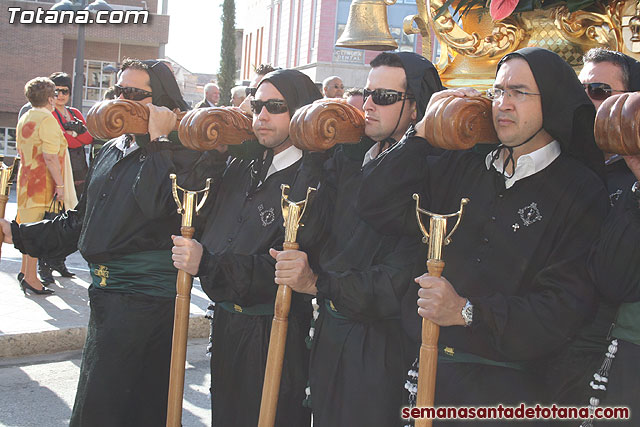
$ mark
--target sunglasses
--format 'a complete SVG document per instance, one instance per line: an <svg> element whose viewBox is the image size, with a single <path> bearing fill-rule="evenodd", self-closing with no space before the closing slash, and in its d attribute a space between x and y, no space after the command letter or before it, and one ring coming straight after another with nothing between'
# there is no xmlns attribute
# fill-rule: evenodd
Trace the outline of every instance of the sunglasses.
<svg viewBox="0 0 640 427"><path fill-rule="evenodd" d="M65 88L56 88L54 92L57 97L58 94L67 95L70 93L70 90Z"/></svg>
<svg viewBox="0 0 640 427"><path fill-rule="evenodd" d="M251 97L255 97L256 91L257 91L257 87L246 87L245 89L245 93L246 97L253 96Z"/></svg>
<svg viewBox="0 0 640 427"><path fill-rule="evenodd" d="M116 98L120 97L122 95L124 99L135 101L140 101L148 97L152 97L152 92L137 88L133 87L124 87L117 85L114 86L114 91Z"/></svg>
<svg viewBox="0 0 640 427"><path fill-rule="evenodd" d="M262 110L265 106L267 110L270 114L280 114L284 113L288 111L288 107L285 100L280 100L272 99L267 101L253 100L250 101L251 109L254 114L259 114Z"/></svg>
<svg viewBox="0 0 640 427"><path fill-rule="evenodd" d="M582 85L586 91L588 95L591 99L600 101L606 99L611 96L615 92L622 93L629 92L627 91L613 90L609 84L603 83L586 83Z"/></svg>
<svg viewBox="0 0 640 427"><path fill-rule="evenodd" d="M395 90L387 89L377 89L373 90L363 89L363 99L365 103L367 99L370 95L374 104L382 106L391 105L401 100L406 99L415 99L412 95L405 92L400 92Z"/></svg>

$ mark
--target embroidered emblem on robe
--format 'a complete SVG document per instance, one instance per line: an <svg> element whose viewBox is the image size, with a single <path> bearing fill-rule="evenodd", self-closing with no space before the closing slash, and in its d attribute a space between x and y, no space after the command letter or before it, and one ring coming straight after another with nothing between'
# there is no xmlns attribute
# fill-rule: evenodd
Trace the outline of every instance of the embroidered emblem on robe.
<svg viewBox="0 0 640 427"><path fill-rule="evenodd" d="M258 205L258 209L263 227L267 227L275 221L275 215L274 208L270 208L265 210L263 204Z"/></svg>
<svg viewBox="0 0 640 427"><path fill-rule="evenodd" d="M609 196L610 199L610 205L613 206L618 201L620 197L623 192L620 188L613 193Z"/></svg>
<svg viewBox="0 0 640 427"><path fill-rule="evenodd" d="M518 213L522 221L524 226L528 226L543 219L542 216L537 206L537 202L532 202L531 204L525 207L518 210Z"/></svg>

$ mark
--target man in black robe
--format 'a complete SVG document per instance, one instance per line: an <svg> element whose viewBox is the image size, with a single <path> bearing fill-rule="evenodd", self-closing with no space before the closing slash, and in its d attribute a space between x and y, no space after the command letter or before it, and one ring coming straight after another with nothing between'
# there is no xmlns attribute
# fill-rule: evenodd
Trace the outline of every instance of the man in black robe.
<svg viewBox="0 0 640 427"><path fill-rule="evenodd" d="M405 396L404 383L407 360L406 344L400 322L400 302L409 284L411 269L419 253L419 239L413 236L385 236L361 220L354 207L355 197L362 186L362 166L385 154L399 140L429 146L425 140L416 136L412 124L423 117L428 100L434 92L443 89L435 68L428 60L414 53L382 53L373 60L364 91L365 136L359 144L339 146L325 164L325 170L319 193L309 209L309 217L299 235L314 243L300 246L305 251L319 251L319 262L310 264L304 251L271 252L276 256L276 283L289 285L295 290L317 296L320 311L313 338L310 375L311 400L315 427L344 426L397 426L401 424L400 411ZM308 234L326 237L326 243L322 245L320 239L310 238Z"/></svg>
<svg viewBox="0 0 640 427"><path fill-rule="evenodd" d="M605 153L607 158L606 166L608 193L613 208L606 220L597 243L594 247L589 262L590 271L601 297L601 312L606 313L604 328L595 328L592 324L588 329L589 337L594 335L605 343L596 355L595 364L590 365L580 384L581 390L586 392L582 402L594 406L629 406L632 418L623 425L636 425L640 415L640 399L636 392L640 386L638 363L640 359L640 264L640 184L636 184L640 177L640 156L619 156ZM597 108L610 95L623 92L640 91L640 63L624 54L594 47L584 57L584 66L579 77ZM587 421L582 425L591 426L591 422Z"/></svg>
<svg viewBox="0 0 640 427"><path fill-rule="evenodd" d="M317 187L318 177L308 168L302 169L303 152L293 145L289 137L289 120L298 108L321 98L320 92L307 76L296 70L276 70L264 76L251 103L253 111L253 129L260 145L232 158L213 193L215 200L200 242L174 237L174 256L175 266L199 277L204 291L216 303L214 312L211 357L212 426L253 427L257 425L277 286L274 282L275 261L269 254L269 248L282 248L284 233L281 205L281 184L291 185L290 198L296 201L303 199L308 187ZM310 410L303 405L308 374L308 351L305 344L305 337L310 323L311 307L304 295L294 292L290 310L286 345L275 425L281 427L310 425Z"/></svg>
<svg viewBox="0 0 640 427"><path fill-rule="evenodd" d="M435 399L436 406L517 404L545 401L547 397L539 379L546 359L561 349L574 335L592 309L593 288L587 277L584 259L606 212L606 193L601 179L602 159L593 137L594 109L571 67L554 53L540 48L525 48L506 56L500 61L494 86L489 93L493 100L493 120L501 145L486 157L475 151L451 151L437 158L428 158L423 145L407 143L399 145L386 156L365 166L365 183L358 199L359 213L379 229L388 232L418 234L412 193L420 193L422 207L432 212L449 213L458 211L462 197L470 199L460 225L448 247L443 248L443 258L446 263L442 279L425 275L416 278L404 300L403 320L410 335L418 342L420 324L415 305L417 296L420 315L441 325ZM477 94L472 90L450 91L454 95ZM386 206L379 203L381 198L388 200ZM391 184L387 176L395 176Z"/></svg>
<svg viewBox="0 0 640 427"><path fill-rule="evenodd" d="M167 137L176 122L175 114L168 109L187 110L172 72L163 64L156 61L127 60L123 63L116 88L122 98L150 103L149 135L125 135L107 142L91 165L84 192L77 207L53 219L27 225L1 221L6 243L12 241L21 252L36 256L59 257L79 250L89 264L92 280L89 290L91 311L76 397L70 422L70 426L165 426L177 270L172 266L170 234L179 232L181 221L171 194L170 173L177 173L179 185L189 188L202 188L208 168L208 155L189 150ZM169 137L177 139L174 131Z"/></svg>

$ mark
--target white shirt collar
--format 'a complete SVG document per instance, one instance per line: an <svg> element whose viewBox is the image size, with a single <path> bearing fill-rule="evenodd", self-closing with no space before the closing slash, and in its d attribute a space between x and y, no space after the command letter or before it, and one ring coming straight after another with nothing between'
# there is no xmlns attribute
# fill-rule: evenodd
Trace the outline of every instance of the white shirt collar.
<svg viewBox="0 0 640 427"><path fill-rule="evenodd" d="M274 155L272 163L266 175L265 180L271 175L290 166L296 162L303 156L303 151L292 145L278 154Z"/></svg>
<svg viewBox="0 0 640 427"><path fill-rule="evenodd" d="M511 187L518 181L534 174L544 169L548 166L560 155L561 151L560 145L558 141L554 140L552 142L530 153L523 155L518 158L514 173L511 178L505 178L505 186L507 189ZM504 161L501 155L493 164L494 168L502 174ZM496 150L488 154L485 160L487 169L490 169L492 158Z"/></svg>
<svg viewBox="0 0 640 427"><path fill-rule="evenodd" d="M122 135L122 136L118 138L115 144L115 147L119 149L123 154L123 158L124 157L131 153L139 148L139 147L136 142L134 137L132 142L127 149L126 145L125 147L126 135Z"/></svg>
<svg viewBox="0 0 640 427"><path fill-rule="evenodd" d="M380 142L377 142L366 152L363 161L362 166L364 166L368 163L376 158L380 153Z"/></svg>
<svg viewBox="0 0 640 427"><path fill-rule="evenodd" d="M210 107L215 107L215 105L211 103L211 102L206 99L205 99L207 103Z"/></svg>

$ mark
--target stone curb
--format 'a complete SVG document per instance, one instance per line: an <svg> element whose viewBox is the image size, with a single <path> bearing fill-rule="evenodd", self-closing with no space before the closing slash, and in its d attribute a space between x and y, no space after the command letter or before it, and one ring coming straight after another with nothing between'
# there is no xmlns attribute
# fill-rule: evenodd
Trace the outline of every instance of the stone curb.
<svg viewBox="0 0 640 427"><path fill-rule="evenodd" d="M87 327L75 327L70 328L30 333L25 333L0 335L0 358L12 358L29 356L41 354L47 354L78 350L83 348L86 337ZM209 338L210 321L202 315L190 317L189 326L189 338Z"/></svg>

